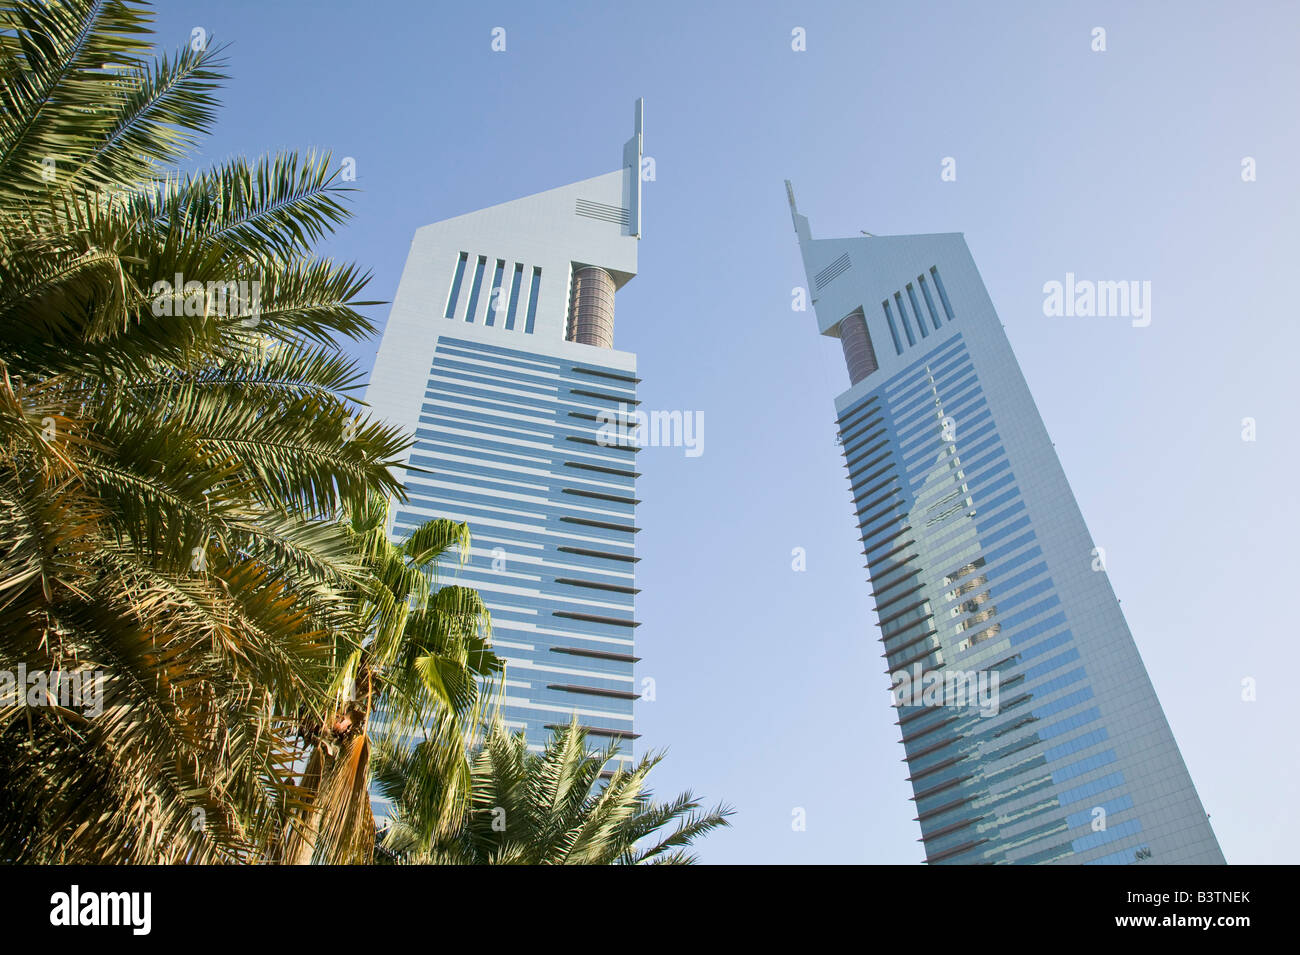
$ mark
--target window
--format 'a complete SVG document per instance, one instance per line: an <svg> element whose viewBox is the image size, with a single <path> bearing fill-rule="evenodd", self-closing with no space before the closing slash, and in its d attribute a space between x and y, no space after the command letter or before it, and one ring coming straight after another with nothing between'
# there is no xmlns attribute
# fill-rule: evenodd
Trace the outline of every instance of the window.
<svg viewBox="0 0 1300 955"><path fill-rule="evenodd" d="M903 350L894 318L888 300L882 301L882 306L886 316L893 341L897 354L901 355Z"/></svg>
<svg viewBox="0 0 1300 955"><path fill-rule="evenodd" d="M541 267L534 267L532 276L525 328L525 333L533 334L540 287Z"/></svg>
<svg viewBox="0 0 1300 955"><path fill-rule="evenodd" d="M504 260L497 259L496 263L493 281L490 289L486 319L486 325L493 326L498 313L504 310L505 305L502 299L504 292L502 285L505 264Z"/></svg>
<svg viewBox="0 0 1300 955"><path fill-rule="evenodd" d="M474 322L482 280L486 265L486 257L479 255L477 261L466 316L466 322Z"/></svg>
<svg viewBox="0 0 1300 955"><path fill-rule="evenodd" d="M468 256L467 252L461 252L458 259L445 311L445 317L450 319L454 317Z"/></svg>
<svg viewBox="0 0 1300 955"><path fill-rule="evenodd" d="M524 266L520 263L515 263L505 324L506 330L514 330L520 290Z"/></svg>
<svg viewBox="0 0 1300 955"><path fill-rule="evenodd" d="M943 309L948 320L952 321L954 317L953 310L942 281L936 267L931 267L930 272L934 280L937 289L939 293Z"/></svg>

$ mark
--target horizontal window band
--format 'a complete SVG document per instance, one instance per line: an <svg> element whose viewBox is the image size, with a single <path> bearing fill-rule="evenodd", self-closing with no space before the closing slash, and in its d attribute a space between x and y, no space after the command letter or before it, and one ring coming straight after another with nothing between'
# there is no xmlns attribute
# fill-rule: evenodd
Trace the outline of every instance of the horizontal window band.
<svg viewBox="0 0 1300 955"><path fill-rule="evenodd" d="M850 485L850 493L855 503L868 495L874 494L879 490L886 487L892 483L897 482L901 488L901 482L897 475L891 473L882 481L872 486L861 491L854 490L854 477L850 474L847 478Z"/></svg>
<svg viewBox="0 0 1300 955"><path fill-rule="evenodd" d="M883 418L878 417L869 421L863 422L856 422L850 429L840 428L838 430L841 444L847 446L849 442L855 440L873 427L884 426Z"/></svg>
<svg viewBox="0 0 1300 955"><path fill-rule="evenodd" d="M921 717L934 712L934 708L922 706L915 706L911 707L906 707L914 711L906 714L894 723L900 727ZM940 667L933 670L924 670L919 678L921 682L931 673L939 673ZM904 707L895 707L902 710Z"/></svg>
<svg viewBox="0 0 1300 955"><path fill-rule="evenodd" d="M940 646L935 646L914 655L903 660L884 671L886 675L891 675L901 669L921 661L939 652L943 648Z"/></svg>
<svg viewBox="0 0 1300 955"><path fill-rule="evenodd" d="M573 619L582 621L614 625L632 628L639 627L642 623L630 619L609 617L566 611L552 611L553 616L569 619Z"/></svg>
<svg viewBox="0 0 1300 955"><path fill-rule="evenodd" d="M842 454L846 456L857 451L865 440L870 440L867 436L889 435L889 427L882 418L877 417L864 422L856 423L848 429L841 428L837 432L838 442Z"/></svg>
<svg viewBox="0 0 1300 955"><path fill-rule="evenodd" d="M602 442L595 439L574 435L567 435L566 440L570 441L598 447L636 453L642 449L639 446L605 442Z"/></svg>
<svg viewBox="0 0 1300 955"><path fill-rule="evenodd" d="M879 406L880 399L878 395L873 396L851 410L846 412L836 420L841 430L855 426L864 418L873 413L880 413L881 410Z"/></svg>
<svg viewBox="0 0 1300 955"><path fill-rule="evenodd" d="M1006 747L987 756L986 759L989 764L1014 756L1043 743L1035 734L1025 738L1009 743ZM1020 772L1014 766L1004 770L1000 769L996 772L1008 771L1013 772Z"/></svg>
<svg viewBox="0 0 1300 955"><path fill-rule="evenodd" d="M906 378L914 378L916 382L925 383L926 373L922 369L929 365L934 365L946 361L955 354L965 352L965 345L959 332L957 335L940 343L912 364L900 371L886 386L892 397L896 399L900 389L911 387L913 382L902 381Z"/></svg>
<svg viewBox="0 0 1300 955"><path fill-rule="evenodd" d="M910 525L906 525L893 534L871 544L869 548L862 553L866 554L902 536L913 529ZM874 536L881 528L873 529L873 534L862 534L862 540L865 545L867 539Z"/></svg>
<svg viewBox="0 0 1300 955"><path fill-rule="evenodd" d="M925 585L924 582L919 581L910 588L885 601L877 603L875 609L877 614L901 600L905 599L924 589Z"/></svg>
<svg viewBox="0 0 1300 955"><path fill-rule="evenodd" d="M850 444L850 440L846 439L843 443L844 453L846 457L857 453L862 446L876 438L887 434L887 429L882 426L876 430L868 433L859 433L851 440L855 443Z"/></svg>
<svg viewBox="0 0 1300 955"><path fill-rule="evenodd" d="M635 700L640 698L640 694L633 692L606 689L602 688L560 684L548 684L547 689L627 700Z"/></svg>
<svg viewBox="0 0 1300 955"><path fill-rule="evenodd" d="M882 520L885 516L897 511L905 506L905 502L900 499L887 507L859 520L859 526L870 524L874 527L871 533L863 532L862 539L867 539L893 523L906 520L908 515L905 511L895 514L886 520Z"/></svg>
<svg viewBox="0 0 1300 955"><path fill-rule="evenodd" d="M1001 680L999 684L999 694L1009 687L1017 685L1023 682L1025 678L1024 673L1018 673L1013 676L1005 680Z"/></svg>
<svg viewBox="0 0 1300 955"><path fill-rule="evenodd" d="M582 462L566 461L563 466L610 474L618 476L629 477L634 479L640 477L642 473L633 471L597 465Z"/></svg>
<svg viewBox="0 0 1300 955"><path fill-rule="evenodd" d="M556 583L627 594L636 594L640 592L638 588L572 578L555 578Z"/></svg>
<svg viewBox="0 0 1300 955"><path fill-rule="evenodd" d="M607 651L599 651L573 647L551 647L550 652L612 661L632 663L640 662L641 658L630 654L624 654Z"/></svg>
<svg viewBox="0 0 1300 955"><path fill-rule="evenodd" d="M887 624L899 619L909 612L922 606L926 603L928 598L914 602L887 617L879 619L878 624L882 629Z"/></svg>
<svg viewBox="0 0 1300 955"><path fill-rule="evenodd" d="M928 790L916 793L908 800L918 802L922 799L927 798L938 793L962 784L973 778L973 773L953 780L946 781Z"/></svg>
<svg viewBox="0 0 1300 955"><path fill-rule="evenodd" d="M1033 698L1033 693L1024 693L999 706L999 712L1003 713ZM999 692L1003 689L999 686Z"/></svg>
<svg viewBox="0 0 1300 955"><path fill-rule="evenodd" d="M928 610L913 620L902 625L897 629L891 632L885 632L888 628L897 622L897 618L891 618L878 626L881 632L879 639L887 651L882 655L887 658L919 641L908 633L918 627L932 627L934 618L934 611ZM914 606L910 609L916 609L925 604L924 600ZM937 634L937 629L930 629L928 633ZM903 640L896 645L891 647L891 642ZM902 612L905 614L911 610Z"/></svg>
<svg viewBox="0 0 1300 955"><path fill-rule="evenodd" d="M862 469L875 467L880 464L885 463L886 468L895 466L891 460L893 456L893 452L891 448L883 454L869 461L863 462L860 458L871 452L866 452L858 458L850 461L846 459L846 467L848 467L851 473L855 468Z"/></svg>
<svg viewBox="0 0 1300 955"><path fill-rule="evenodd" d="M915 644L928 637L937 635L937 629L922 633L893 648L887 648L885 653L880 655L885 659ZM905 630L888 637L881 637L881 642L887 646L889 640L895 639L910 628L910 624ZM928 614L917 622L923 622L933 619L933 614Z"/></svg>
<svg viewBox="0 0 1300 955"><path fill-rule="evenodd" d="M920 814L912 820L919 822L936 816L960 807L972 801L976 798L975 794L970 794Z"/></svg>
<svg viewBox="0 0 1300 955"><path fill-rule="evenodd" d="M961 741L961 737L952 737L952 738L931 744L923 749L905 756L902 761L907 763L924 757Z"/></svg>
<svg viewBox="0 0 1300 955"><path fill-rule="evenodd" d="M896 653L928 637L934 637L938 635L938 629L924 629L917 635L916 639L912 639L892 650L888 650L883 656L887 659ZM914 627L920 625L924 627L929 627L933 620L933 614L928 614L907 626L897 634L886 637L881 637L881 641L884 645L891 639L906 633ZM897 664L884 672L891 674L896 671L901 664Z"/></svg>
<svg viewBox="0 0 1300 955"><path fill-rule="evenodd" d="M856 464L881 449L889 447L890 439L886 429L882 427L875 435L883 437L868 446L869 438L861 439L851 447L846 445L841 448L841 454L851 466L862 466ZM886 451L886 456L893 453L892 449ZM869 467L875 465L874 459ZM883 456L876 460L884 460Z"/></svg>
<svg viewBox="0 0 1300 955"><path fill-rule="evenodd" d="M856 501L860 496L856 488L874 481L878 478L884 477L885 481L896 480L902 485L902 480L898 470L892 462L865 476L860 476L849 468L850 492Z"/></svg>
<svg viewBox="0 0 1300 955"><path fill-rule="evenodd" d="M891 478L897 478L897 470L894 464L891 463L864 477L858 478L853 472L850 467L849 472L851 482L855 481L860 484L877 479L876 478L886 474L890 474ZM851 489L856 485L851 483Z"/></svg>
<svg viewBox="0 0 1300 955"><path fill-rule="evenodd" d="M903 488L896 485L884 493L859 506L856 513L860 515L865 511L876 506L892 497L903 494ZM884 486L896 483L894 478L891 479L878 486ZM904 503L900 500L899 504Z"/></svg>
<svg viewBox="0 0 1300 955"><path fill-rule="evenodd" d="M587 735L614 738L639 739L641 734L628 731L580 725L579 729ZM564 730L569 728L569 724L545 724L545 728L552 731Z"/></svg>
<svg viewBox="0 0 1300 955"><path fill-rule="evenodd" d="M937 635L938 630L932 630L928 632L924 632L892 648L887 648L885 653L881 654L882 658L887 658L919 642L929 636ZM887 645L889 640L895 639L899 634L881 638L882 643ZM933 619L933 614L927 614L921 621ZM906 632L900 630L900 634Z"/></svg>
<svg viewBox="0 0 1300 955"><path fill-rule="evenodd" d="M958 855L989 841L986 837L978 840L970 841L952 849L942 852L934 856L927 856L924 862L930 864Z"/></svg>
<svg viewBox="0 0 1300 955"><path fill-rule="evenodd" d="M944 727L959 719L959 715L952 715L940 721L925 727L915 733L910 735L904 734L899 743L906 744L912 742L936 730Z"/></svg>
<svg viewBox="0 0 1300 955"><path fill-rule="evenodd" d="M915 539L909 539L892 550L872 558L868 557L868 563L865 567L870 571L872 563L878 563L902 551L916 543ZM869 552L864 550L861 555L867 556Z"/></svg>
<svg viewBox="0 0 1300 955"><path fill-rule="evenodd" d="M913 775L906 778L906 782L914 782L925 777L941 771L969 758L969 754L960 754L926 768Z"/></svg>
<svg viewBox="0 0 1300 955"><path fill-rule="evenodd" d="M567 516L560 517L560 522L570 523L619 531L624 531L632 533L638 533L641 529L635 526L618 524L609 522L598 521L582 518Z"/></svg>
<svg viewBox="0 0 1300 955"><path fill-rule="evenodd" d="M857 432L851 437L843 439L840 443L842 456L847 460L851 457L856 456L866 443L878 437L888 435L887 429L882 425L874 430L865 429Z"/></svg>
<svg viewBox="0 0 1300 955"><path fill-rule="evenodd" d="M598 415L575 411L566 412L569 417L605 424L615 424L630 428L639 427L639 424L627 416L620 418L613 412L603 412Z"/></svg>
<svg viewBox="0 0 1300 955"><path fill-rule="evenodd" d="M598 558L603 558L616 560L633 563L637 562L642 558L631 555L617 554L563 545L556 548L559 552L569 553Z"/></svg>
<svg viewBox="0 0 1300 955"><path fill-rule="evenodd" d="M927 627L931 625L934 614L931 612L925 614L913 621L904 625L894 633L884 634L882 628L882 634L880 638L883 645L888 646L889 641L901 638L915 627ZM937 630L931 632L937 633Z"/></svg>
<svg viewBox="0 0 1300 955"><path fill-rule="evenodd" d="M889 442L887 439L878 442L871 447L864 450L855 449L851 451L846 449L843 453L851 468L854 462L887 446ZM869 464L861 466L874 466L874 464L886 459L891 452L886 452L886 455L878 458L874 460Z"/></svg>
<svg viewBox="0 0 1300 955"><path fill-rule="evenodd" d="M629 405L638 405L642 402L638 400L627 396L604 393L571 388L569 393L573 395L578 395L617 402Z"/></svg>
<svg viewBox="0 0 1300 955"><path fill-rule="evenodd" d="M574 366L572 370L578 373L636 384L641 383L642 379L637 377L632 377L617 373L601 370L592 369L579 366Z"/></svg>
<svg viewBox="0 0 1300 955"><path fill-rule="evenodd" d="M642 500L599 492L590 491L583 489L576 489L564 488L563 493L570 494L607 501L635 505L640 504Z"/></svg>
<svg viewBox="0 0 1300 955"><path fill-rule="evenodd" d="M1002 728L998 730L993 734L993 738L998 738L1035 722L1038 722L1040 718L1031 714L1017 722Z"/></svg>
<svg viewBox="0 0 1300 955"><path fill-rule="evenodd" d="M991 625L964 640L968 641L967 648L972 647L989 639L1001 632L1002 626L1001 621L996 621ZM986 622L997 615L997 606L991 606L986 612L992 611L990 615L974 625ZM968 619L975 620L979 613ZM958 634L964 631L958 628Z"/></svg>
<svg viewBox="0 0 1300 955"><path fill-rule="evenodd" d="M889 583L882 583L879 588L871 591L870 596L875 597L887 590L888 590L911 577L922 573L923 568L917 567L900 576ZM918 558L918 554L912 554L905 560L896 565L900 567Z"/></svg>

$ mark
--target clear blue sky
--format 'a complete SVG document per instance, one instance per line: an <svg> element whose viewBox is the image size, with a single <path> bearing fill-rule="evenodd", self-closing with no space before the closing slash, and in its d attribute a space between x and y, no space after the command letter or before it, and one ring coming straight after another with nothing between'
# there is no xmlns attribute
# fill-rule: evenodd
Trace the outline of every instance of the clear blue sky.
<svg viewBox="0 0 1300 955"><path fill-rule="evenodd" d="M423 224L617 169L637 96L646 97L646 153L656 158L657 180L646 184L639 276L618 296L617 346L638 352L644 408L703 411L705 454L651 448L641 454L638 674L656 678L657 701L637 703L642 745L671 750L655 781L662 796L688 787L738 807L734 826L702 844L704 862L918 862L922 857L833 423L833 397L848 385L837 344L790 307L790 288L805 284L781 180L791 178L815 236L964 231L1054 441L1229 862L1297 862L1297 613L1280 598L1298 591L1296 245L1300 7L1292 3L727 3L581 4L172 0L159 11L159 45L174 49L198 26L231 48L224 112L200 159L315 146L357 160L356 216L328 251L374 269L371 297L392 300L413 231ZM1152 325L1135 329L1124 319L1044 317L1042 286L1065 276L1152 281ZM807 572L790 570L794 546L807 549ZM940 181L940 161L957 159L957 181ZM1095 26L1107 29L1107 52L1090 51ZM506 28L506 52L491 52L491 30ZM1256 158L1257 182L1241 181L1244 156ZM1257 441L1241 441L1241 420L1257 419ZM1257 701L1241 701L1244 677L1257 679ZM806 809L807 831L791 831L793 808ZM806 29L807 51L791 50L793 28ZM374 342L353 350L369 369Z"/></svg>

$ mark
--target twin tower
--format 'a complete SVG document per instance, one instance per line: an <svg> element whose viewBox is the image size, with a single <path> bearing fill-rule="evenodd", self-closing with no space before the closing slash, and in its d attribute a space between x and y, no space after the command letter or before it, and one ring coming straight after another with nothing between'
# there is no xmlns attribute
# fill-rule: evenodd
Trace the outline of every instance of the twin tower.
<svg viewBox="0 0 1300 955"><path fill-rule="evenodd" d="M973 260L961 234L815 239L786 186L819 330L842 343L851 386L836 399L837 416L883 649L926 859L930 863L1220 863L1224 860L1103 569L1095 569L1093 543ZM576 713L591 736L621 741L621 760L630 760L638 686L634 672L637 445L611 444L599 424L637 408L636 356L614 349L616 292L635 275L641 227L642 102L636 102L635 127L618 171L422 227L416 231L366 396L376 415L417 435L403 480L410 499L397 513L393 533L399 537L433 516L470 522L475 548L456 582L479 589L492 613L494 648L507 662L503 718L536 748ZM866 674L863 692L878 692L878 678Z"/></svg>

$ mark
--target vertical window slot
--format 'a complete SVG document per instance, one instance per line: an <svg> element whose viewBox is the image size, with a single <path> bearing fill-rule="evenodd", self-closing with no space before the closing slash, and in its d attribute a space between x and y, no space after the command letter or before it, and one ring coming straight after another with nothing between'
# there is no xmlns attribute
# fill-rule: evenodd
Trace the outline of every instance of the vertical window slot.
<svg viewBox="0 0 1300 955"><path fill-rule="evenodd" d="M921 329L923 336L928 337L929 332L927 328L924 315L920 309L913 285L910 282L906 287L908 297L911 307L913 316L915 317L917 324Z"/></svg>
<svg viewBox="0 0 1300 955"><path fill-rule="evenodd" d="M482 280L486 264L486 257L481 255L477 259L465 321L472 323L475 318Z"/></svg>
<svg viewBox="0 0 1300 955"><path fill-rule="evenodd" d="M899 318L908 342L909 347L914 346L916 342L900 294L896 292L894 295L895 303L899 314Z"/></svg>
<svg viewBox="0 0 1300 955"><path fill-rule="evenodd" d="M903 351L893 314L888 300L883 300L882 305L888 324L897 354L901 355Z"/></svg>
<svg viewBox="0 0 1300 955"><path fill-rule="evenodd" d="M948 321L952 321L954 316L953 310L942 281L936 267L931 267L930 272L933 278L940 297L943 308Z"/></svg>
<svg viewBox="0 0 1300 955"><path fill-rule="evenodd" d="M504 260L498 259L496 262L494 276L489 292L486 319L486 326L494 326L496 316L506 307L503 301L504 290L502 284L505 264Z"/></svg>
<svg viewBox="0 0 1300 955"><path fill-rule="evenodd" d="M466 252L461 252L458 259L445 310L445 317L450 319L454 317L462 283L468 255Z"/></svg>
<svg viewBox="0 0 1300 955"><path fill-rule="evenodd" d="M516 263L514 268L509 301L505 324L507 330L514 330L524 265L520 263Z"/></svg>
<svg viewBox="0 0 1300 955"><path fill-rule="evenodd" d="M934 328L938 330L942 327L929 288L924 275L920 275L918 279Z"/></svg>
<svg viewBox="0 0 1300 955"><path fill-rule="evenodd" d="M542 271L540 267L534 267L532 275L529 298L529 303L526 316L525 333L532 334L534 329Z"/></svg>

